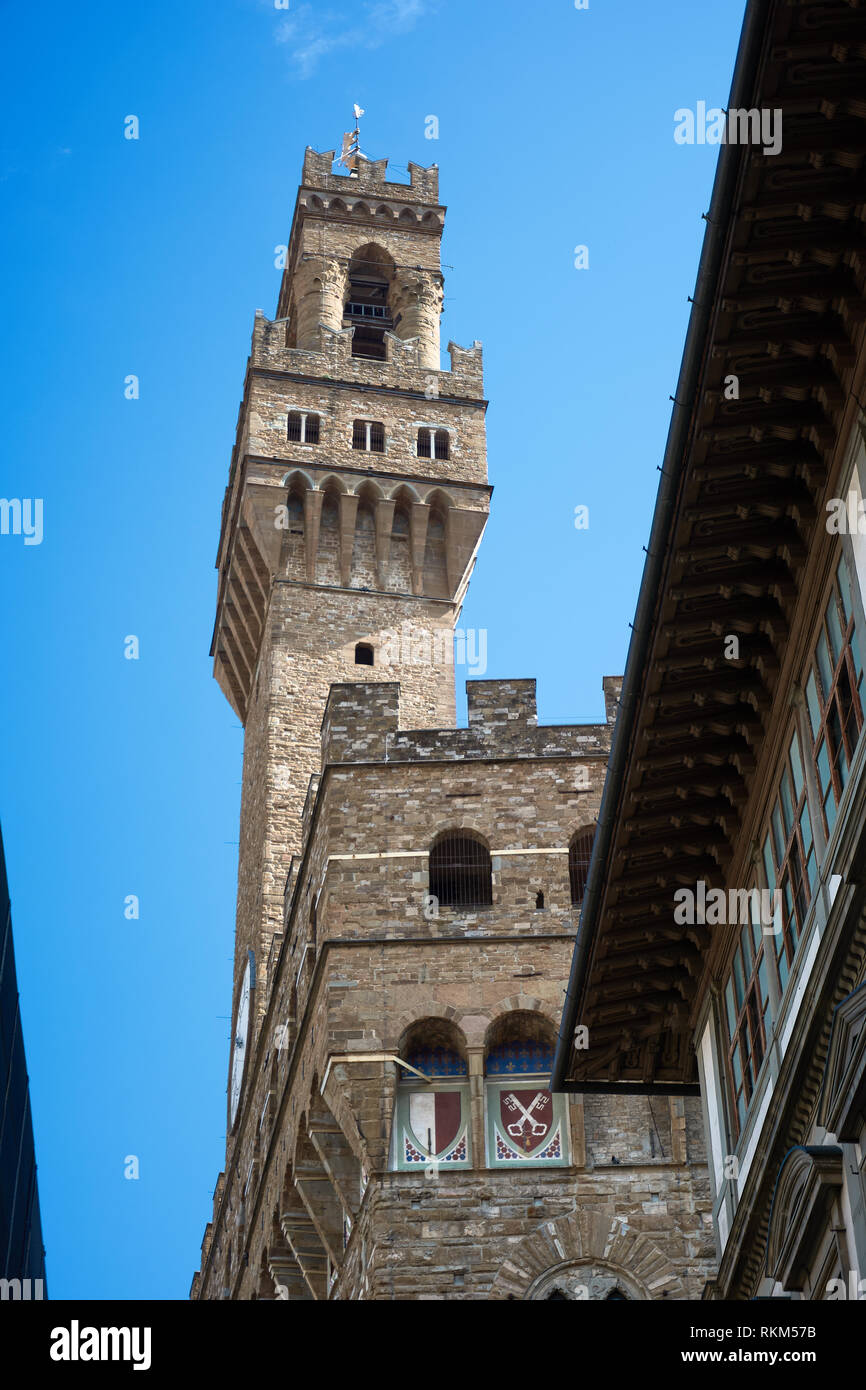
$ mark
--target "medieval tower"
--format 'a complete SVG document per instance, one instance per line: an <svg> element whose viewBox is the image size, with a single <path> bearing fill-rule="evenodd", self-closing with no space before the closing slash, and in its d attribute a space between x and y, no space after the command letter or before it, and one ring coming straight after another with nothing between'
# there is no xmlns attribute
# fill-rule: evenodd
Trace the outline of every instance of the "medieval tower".
<svg viewBox="0 0 866 1390"><path fill-rule="evenodd" d="M553 1096L547 1085L621 682L604 680L607 720L599 725L538 727L533 680L468 682L469 728L455 728L454 631L489 509L481 345L449 346L449 369L440 360L441 269L438 170L410 164L408 183L388 181L385 162L354 156L350 174L333 173L334 154L306 151L275 320L257 312L222 517L214 656L216 677L245 729L226 1155L191 1297L205 1299L696 1298L712 1270L713 1250L699 1101L628 1095Z"/></svg>

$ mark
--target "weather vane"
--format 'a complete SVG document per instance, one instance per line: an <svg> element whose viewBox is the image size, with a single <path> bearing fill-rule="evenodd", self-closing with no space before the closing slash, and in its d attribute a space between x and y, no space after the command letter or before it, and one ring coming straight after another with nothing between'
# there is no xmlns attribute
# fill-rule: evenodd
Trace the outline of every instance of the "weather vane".
<svg viewBox="0 0 866 1390"><path fill-rule="evenodd" d="M359 158L365 158L360 148L360 137L359 120L366 113L358 104L354 104L353 109L355 120L355 125L353 130L344 134L343 139L341 156L338 162L354 172Z"/></svg>

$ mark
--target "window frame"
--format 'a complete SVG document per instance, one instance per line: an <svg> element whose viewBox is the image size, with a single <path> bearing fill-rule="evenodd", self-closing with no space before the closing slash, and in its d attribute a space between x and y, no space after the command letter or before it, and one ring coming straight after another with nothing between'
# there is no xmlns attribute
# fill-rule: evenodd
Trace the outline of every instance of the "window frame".
<svg viewBox="0 0 866 1390"><path fill-rule="evenodd" d="M863 729L864 717L862 693L864 674L850 580L843 553L836 567L822 610L817 635L811 643L809 657L803 671L802 687L805 695L806 723L811 739L810 754L816 779L824 831L828 841L833 833ZM846 713L840 693L843 678L847 685L850 702ZM834 651L834 636L838 639L839 651L830 666ZM854 738L850 737L853 716Z"/></svg>
<svg viewBox="0 0 866 1390"><path fill-rule="evenodd" d="M293 408L288 411L286 431L287 435L287 442L311 446L320 444L321 436L321 417L319 412L304 410L297 408ZM290 423L293 416L298 416L300 423L300 438L294 439L290 432ZM315 439L307 439L308 427L308 422L315 422Z"/></svg>
<svg viewBox="0 0 866 1390"><path fill-rule="evenodd" d="M352 451L381 454L386 454L386 432L384 422L365 418L355 418L352 425ZM381 432L374 437L381 440L381 447L374 447L373 442L374 436L373 431ZM357 442L361 428L364 432L364 444Z"/></svg>

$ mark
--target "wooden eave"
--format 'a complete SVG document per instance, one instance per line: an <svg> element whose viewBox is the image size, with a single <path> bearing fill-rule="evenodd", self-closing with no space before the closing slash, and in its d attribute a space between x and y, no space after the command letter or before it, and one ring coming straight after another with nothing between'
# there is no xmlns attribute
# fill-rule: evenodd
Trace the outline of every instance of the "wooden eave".
<svg viewBox="0 0 866 1390"><path fill-rule="evenodd" d="M702 357L659 588L641 667L626 674L635 694L622 770L606 792L613 819L603 856L589 870L595 905L576 958L559 1047L567 1060L559 1075L566 1089L590 1089L607 1082L692 1090L698 1074L691 1039L710 933L673 923L674 891L678 886L722 886L740 834L742 810L753 791L762 746L776 715L779 678L810 554L823 529L841 432L862 354L866 298L866 12L852 4L780 3L770 3L750 107L782 109L783 149L774 157L753 146L740 148L736 187ZM740 636L740 660L724 659L724 637ZM589 1047L571 1046L575 1024L589 1027ZM725 399L726 379L739 380L739 399Z"/></svg>

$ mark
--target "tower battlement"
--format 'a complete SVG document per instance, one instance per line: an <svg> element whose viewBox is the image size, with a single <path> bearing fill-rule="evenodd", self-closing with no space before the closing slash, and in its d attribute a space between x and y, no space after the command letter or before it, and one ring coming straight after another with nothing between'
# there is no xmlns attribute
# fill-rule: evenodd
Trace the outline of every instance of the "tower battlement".
<svg viewBox="0 0 866 1390"><path fill-rule="evenodd" d="M389 330L383 334L384 357L374 361L353 354L354 327L334 328L322 324L316 346L309 347L287 346L288 326L285 320L269 320L261 310L256 310L252 337L250 368L284 372L297 377L337 378L343 381L416 393L426 400L434 401L450 397L483 402L483 349L480 340L466 348L450 341L446 349L450 358L450 368L423 366L419 361L418 339L405 340Z"/></svg>
<svg viewBox="0 0 866 1390"><path fill-rule="evenodd" d="M437 164L427 167L409 161L409 183L386 180L388 159L370 160L358 155L355 174L334 174L333 167L336 155L336 150L320 152L308 146L305 152L302 173L302 191L307 188L344 195L349 191L381 192L382 196L392 196L407 202L416 202L438 207L439 187L439 169Z"/></svg>
<svg viewBox="0 0 866 1390"><path fill-rule="evenodd" d="M341 763L461 761L501 758L585 757L595 759L608 757L611 730L609 723L539 726L537 720L536 685L535 679L466 681L469 728L400 729L400 683L357 682L331 685L322 725L322 768Z"/></svg>

